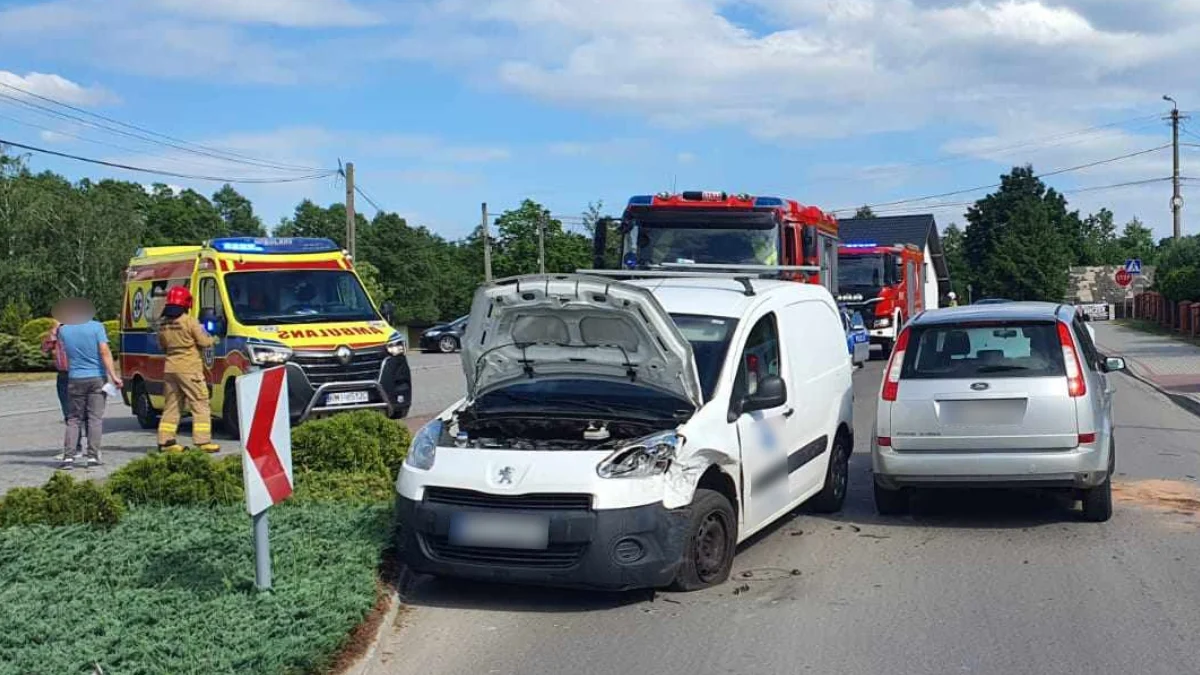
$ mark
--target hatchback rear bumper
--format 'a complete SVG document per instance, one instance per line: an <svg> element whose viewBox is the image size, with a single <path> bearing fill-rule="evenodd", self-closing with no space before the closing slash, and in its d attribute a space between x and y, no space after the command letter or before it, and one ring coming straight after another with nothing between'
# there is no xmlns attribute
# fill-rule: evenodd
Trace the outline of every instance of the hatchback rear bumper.
<svg viewBox="0 0 1200 675"><path fill-rule="evenodd" d="M876 482L886 488L912 487L1015 486L1025 487L1088 488L1102 484L1108 476L1109 450L1097 445L1085 445L1060 451L967 453L904 451L898 452L890 448L882 448L872 440L872 466Z"/></svg>

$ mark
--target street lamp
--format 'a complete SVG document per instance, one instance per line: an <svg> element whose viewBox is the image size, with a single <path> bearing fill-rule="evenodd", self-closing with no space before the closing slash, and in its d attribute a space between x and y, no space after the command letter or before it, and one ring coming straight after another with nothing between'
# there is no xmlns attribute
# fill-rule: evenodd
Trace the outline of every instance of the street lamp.
<svg viewBox="0 0 1200 675"><path fill-rule="evenodd" d="M1163 95L1163 100L1172 103L1175 110L1178 110L1178 105L1176 101L1171 96L1167 95Z"/></svg>

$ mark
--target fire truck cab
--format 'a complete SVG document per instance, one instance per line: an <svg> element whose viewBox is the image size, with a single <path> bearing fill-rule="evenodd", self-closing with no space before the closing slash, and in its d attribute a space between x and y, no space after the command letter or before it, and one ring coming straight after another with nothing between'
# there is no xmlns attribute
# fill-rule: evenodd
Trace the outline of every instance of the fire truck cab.
<svg viewBox="0 0 1200 675"><path fill-rule="evenodd" d="M821 209L778 197L705 191L685 191L677 194L665 193L635 196L630 199L619 224L621 269L640 270L695 265L700 268L724 265L782 267L781 278L822 285L836 295L838 279L837 268L838 226L835 218ZM605 268L609 222L597 223L595 234L596 268Z"/></svg>
<svg viewBox="0 0 1200 675"><path fill-rule="evenodd" d="M907 321L927 307L924 252L913 244L882 245L875 242L845 242L839 248L838 257L839 291L836 298L850 309L861 313L869 331L871 343L881 345L885 355L890 353L899 331Z"/></svg>

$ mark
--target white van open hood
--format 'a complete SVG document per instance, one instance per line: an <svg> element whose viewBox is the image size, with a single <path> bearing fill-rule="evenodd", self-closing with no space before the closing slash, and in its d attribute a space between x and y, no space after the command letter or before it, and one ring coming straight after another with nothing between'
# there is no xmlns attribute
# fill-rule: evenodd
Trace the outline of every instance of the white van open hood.
<svg viewBox="0 0 1200 675"><path fill-rule="evenodd" d="M493 390L529 379L577 377L631 382L671 394L699 409L704 403L691 347L656 298L645 288L600 277L575 274L531 275L498 280L477 289L461 350L470 400Z"/></svg>

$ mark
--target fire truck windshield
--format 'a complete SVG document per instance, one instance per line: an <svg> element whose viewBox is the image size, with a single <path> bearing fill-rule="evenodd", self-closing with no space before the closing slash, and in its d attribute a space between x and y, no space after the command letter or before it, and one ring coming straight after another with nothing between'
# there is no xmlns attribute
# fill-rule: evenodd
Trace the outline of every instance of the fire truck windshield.
<svg viewBox="0 0 1200 675"><path fill-rule="evenodd" d="M880 254L865 254L845 255L839 255L838 264L838 279L840 288L861 287L880 288L886 283L884 255Z"/></svg>
<svg viewBox="0 0 1200 675"><path fill-rule="evenodd" d="M626 251L635 251L639 266L667 263L700 264L749 264L772 265L779 264L779 228L770 214L748 213L736 214L749 217L742 219L729 218L730 214L723 214L717 218L709 218L705 213L689 213L671 217L650 216L633 220L631 229L626 240Z"/></svg>

